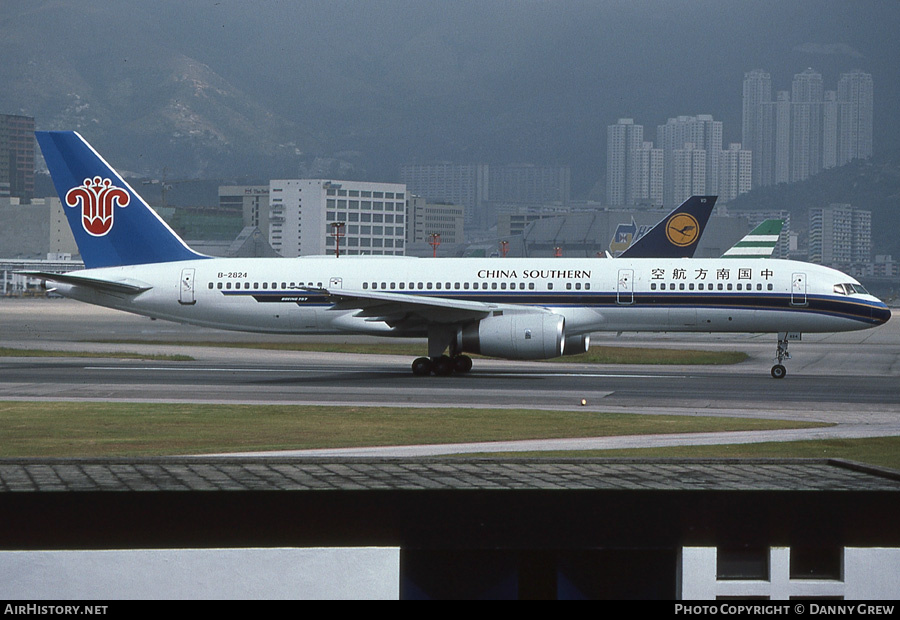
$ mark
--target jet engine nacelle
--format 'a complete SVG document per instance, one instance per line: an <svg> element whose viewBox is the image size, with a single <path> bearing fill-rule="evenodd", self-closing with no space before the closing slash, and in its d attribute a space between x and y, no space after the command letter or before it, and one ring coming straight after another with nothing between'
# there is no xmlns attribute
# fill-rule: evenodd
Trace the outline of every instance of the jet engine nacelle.
<svg viewBox="0 0 900 620"><path fill-rule="evenodd" d="M564 330L564 316L547 313L515 313L488 317L475 324L464 326L457 331L457 347L461 351L508 359L548 359L563 355L565 341Z"/></svg>
<svg viewBox="0 0 900 620"><path fill-rule="evenodd" d="M590 345L590 335L587 334L580 335L566 336L564 340L564 346L563 355L576 355L588 352Z"/></svg>

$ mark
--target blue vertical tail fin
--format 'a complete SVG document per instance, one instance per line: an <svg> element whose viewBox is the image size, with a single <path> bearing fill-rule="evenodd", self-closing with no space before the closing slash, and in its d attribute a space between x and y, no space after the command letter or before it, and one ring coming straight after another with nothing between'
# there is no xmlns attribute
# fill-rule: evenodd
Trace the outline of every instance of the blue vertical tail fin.
<svg viewBox="0 0 900 620"><path fill-rule="evenodd" d="M634 258L670 258L693 257L718 196L692 196L669 214L641 237L632 243L619 257Z"/></svg>
<svg viewBox="0 0 900 620"><path fill-rule="evenodd" d="M89 268L180 261L207 257L193 251L90 145L78 133L70 131L36 132L36 136L85 265Z"/></svg>

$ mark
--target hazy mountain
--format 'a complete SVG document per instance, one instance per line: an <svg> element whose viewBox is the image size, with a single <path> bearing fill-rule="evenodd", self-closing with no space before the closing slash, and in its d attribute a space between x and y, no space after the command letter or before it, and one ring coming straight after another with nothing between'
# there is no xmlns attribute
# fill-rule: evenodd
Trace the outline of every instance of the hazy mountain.
<svg viewBox="0 0 900 620"><path fill-rule="evenodd" d="M156 176L166 166L170 176L295 176L302 171L375 180L396 180L399 163L439 160L565 164L573 167L575 192L585 194L605 168L606 126L626 115L645 125L648 140L669 116L708 113L725 122L725 141L740 141L741 83L745 71L762 67L772 74L776 89L789 89L792 76L811 65L824 75L827 88L835 88L839 72L859 68L872 73L875 80L877 152L899 143L896 117L899 4L894 2L697 0L646 2L583 0L348 0L247 2L235 0L5 0L0 8L0 112L32 114L42 129L76 128L121 168Z"/></svg>
<svg viewBox="0 0 900 620"><path fill-rule="evenodd" d="M802 182L757 189L739 197L728 205L730 212L746 209L759 210L787 210L791 213L792 229L804 231L808 228L808 216L810 208L827 206L833 203L850 204L855 207L872 211L872 239L875 253L900 257L900 237L896 232L897 211L900 200L900 160L877 156L870 160L857 160L845 166L824 171L818 175Z"/></svg>

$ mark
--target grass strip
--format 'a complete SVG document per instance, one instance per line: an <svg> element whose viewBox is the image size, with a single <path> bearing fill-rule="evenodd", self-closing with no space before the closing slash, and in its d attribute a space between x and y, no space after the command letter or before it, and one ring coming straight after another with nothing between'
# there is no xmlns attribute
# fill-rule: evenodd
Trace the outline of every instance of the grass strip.
<svg viewBox="0 0 900 620"><path fill-rule="evenodd" d="M617 364L672 365L723 365L736 364L747 360L749 356L745 352L730 351L688 350L659 348L592 346L589 352L583 354L556 358L547 361L567 363ZM227 342L208 341L187 343L179 342L159 342L124 340L122 341L100 341L107 344L150 344L207 347L247 348L268 350L349 353L363 355L379 354L386 355L401 355L415 357L424 355L426 347L422 344L388 342L376 344L364 343L329 343L313 342L309 343Z"/></svg>
<svg viewBox="0 0 900 620"><path fill-rule="evenodd" d="M44 350L40 349L21 349L0 347L0 357L66 357L89 358L108 358L162 361L194 361L193 357L187 355L175 354L171 355L165 354L151 354L127 352L99 352Z"/></svg>
<svg viewBox="0 0 900 620"><path fill-rule="evenodd" d="M578 437L822 427L828 424L740 418L719 418L700 416L657 416L571 411L517 410L266 405L220 405L161 403L51 402L0 401L0 457L150 456L272 450L380 446Z"/></svg>

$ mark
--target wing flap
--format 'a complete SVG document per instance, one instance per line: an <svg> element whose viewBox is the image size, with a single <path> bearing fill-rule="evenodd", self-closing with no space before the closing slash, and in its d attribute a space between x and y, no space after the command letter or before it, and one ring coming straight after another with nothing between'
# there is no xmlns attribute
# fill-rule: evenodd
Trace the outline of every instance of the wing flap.
<svg viewBox="0 0 900 620"><path fill-rule="evenodd" d="M501 307L496 304L467 300L450 299L446 297L372 291L328 288L330 289L307 289L327 295L334 301L333 310L358 310L357 316L373 320L379 320L395 325L407 321L419 321L443 323L455 323L482 319Z"/></svg>

